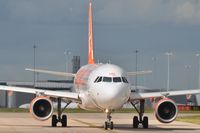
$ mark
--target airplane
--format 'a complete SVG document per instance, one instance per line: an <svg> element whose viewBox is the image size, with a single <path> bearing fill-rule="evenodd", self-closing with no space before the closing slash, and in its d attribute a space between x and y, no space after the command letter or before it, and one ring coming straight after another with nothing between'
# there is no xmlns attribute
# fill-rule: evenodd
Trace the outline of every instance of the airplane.
<svg viewBox="0 0 200 133"><path fill-rule="evenodd" d="M99 64L95 63L93 46L93 29L92 8L92 4L91 0L89 0L89 7L88 34L88 63L80 68L77 73L72 73L60 72L37 69L25 69L30 71L49 74L66 77L74 77L74 84L75 92L60 91L60 90L55 91L39 89L13 86L0 85L0 90L12 91L26 93L31 93L37 96L31 101L30 106L30 112L33 116L35 118L39 120L44 121L51 118L51 126L56 127L58 122L62 123L62 127L67 127L67 115L62 114L64 110L71 102L76 102L80 108L87 110L101 111L107 113L107 119L104 124L105 130L113 130L114 126L111 115L116 109L121 109L124 104L129 102L134 107L138 114L138 116L133 116L133 128L138 128L140 124L145 128L149 127L148 117L144 115L144 109L145 100L150 99L155 99L155 104L154 109L157 120L163 123L169 123L173 122L176 118L178 113L178 109L176 103L171 99L167 97L169 96L186 95L199 94L200 90L196 89L197 90L168 91L166 92L143 92L131 91L131 85L127 79L127 76L141 75L150 73L152 71L130 72L126 72L120 67L116 65L112 64ZM58 104L57 105L57 114L53 114L53 103L52 99L56 99ZM65 107L61 107L61 101L67 102L66 103Z"/></svg>

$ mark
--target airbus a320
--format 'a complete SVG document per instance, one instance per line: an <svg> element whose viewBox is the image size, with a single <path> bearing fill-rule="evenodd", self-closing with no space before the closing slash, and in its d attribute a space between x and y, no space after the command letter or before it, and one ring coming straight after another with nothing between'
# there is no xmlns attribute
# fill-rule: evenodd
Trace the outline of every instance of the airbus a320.
<svg viewBox="0 0 200 133"><path fill-rule="evenodd" d="M63 127L67 127L67 115L63 115L63 111L71 102L76 102L80 108L87 110L92 110L105 112L107 115L107 119L104 124L104 128L112 130L114 126L111 115L113 111L117 110L122 108L125 103L131 103L138 113L138 116L133 116L133 128L137 128L141 124L144 128L148 128L149 124L147 116L144 116L144 110L145 100L150 99L157 99L154 107L155 113L157 120L163 123L169 123L173 122L176 118L178 113L178 109L176 103L167 96L199 94L200 92L198 89L194 90L173 91L165 92L153 92L149 93L131 92L131 86L127 78L130 74L132 76L136 75L149 73L151 71L126 72L118 66L113 64L101 64L95 63L93 45L93 29L92 8L92 4L89 0L89 4L88 37L88 63L80 68L80 70L76 73L72 73L60 72L37 69L28 69L26 70L42 73L50 74L59 76L70 77L74 77L74 84L75 92L42 90L44 89L27 88L11 86L6 86L0 85L0 90L12 91L19 92L36 94L36 97L32 101L30 105L30 112L33 116L35 118L42 121L52 118L52 127L56 127L59 122L61 123ZM54 110L51 98L57 99L58 105L57 110L57 115L53 114L53 110ZM63 108L61 108L61 101L65 101L67 105ZM139 104L139 108L137 108L136 104Z"/></svg>

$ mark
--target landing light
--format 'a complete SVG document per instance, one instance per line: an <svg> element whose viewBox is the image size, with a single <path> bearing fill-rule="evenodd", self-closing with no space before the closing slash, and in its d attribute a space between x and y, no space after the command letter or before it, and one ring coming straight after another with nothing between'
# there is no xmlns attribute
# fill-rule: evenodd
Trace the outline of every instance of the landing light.
<svg viewBox="0 0 200 133"><path fill-rule="evenodd" d="M110 111L107 109L104 111L107 113Z"/></svg>

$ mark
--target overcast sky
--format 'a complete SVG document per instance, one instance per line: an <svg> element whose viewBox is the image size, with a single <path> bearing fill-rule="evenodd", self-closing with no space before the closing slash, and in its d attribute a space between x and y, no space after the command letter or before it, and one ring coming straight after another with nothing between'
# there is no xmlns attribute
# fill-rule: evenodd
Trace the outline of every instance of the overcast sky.
<svg viewBox="0 0 200 133"><path fill-rule="evenodd" d="M199 0L93 0L94 32L95 58L101 62L105 63L109 60L114 64L121 66L126 71L135 71L135 55L133 51L138 50L139 70L149 69L154 71L153 74L140 78L140 84L152 87L166 87L167 71L167 58L164 53L171 50L174 54L171 58L171 88L179 88L183 89L190 88L197 88L198 82L198 58L194 55L200 51L200 4ZM32 73L24 71L24 67L33 67L33 46L35 41L37 46L36 67L54 70L65 71L65 60L64 50L70 50L73 55L81 55L81 65L87 64L87 36L88 32L87 28L88 14L88 0L0 0L0 80L6 80L29 81L33 79ZM54 78L41 75L40 79ZM152 57L156 57L156 61L152 61ZM192 66L190 67L186 69L185 66ZM130 81L134 80L132 77Z"/></svg>

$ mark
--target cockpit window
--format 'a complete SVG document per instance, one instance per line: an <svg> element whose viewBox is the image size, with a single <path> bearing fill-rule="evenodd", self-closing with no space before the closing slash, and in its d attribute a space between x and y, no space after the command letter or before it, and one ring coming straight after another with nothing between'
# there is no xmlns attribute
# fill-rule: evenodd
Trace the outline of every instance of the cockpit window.
<svg viewBox="0 0 200 133"><path fill-rule="evenodd" d="M103 77L103 82L112 82L112 78L110 77Z"/></svg>
<svg viewBox="0 0 200 133"><path fill-rule="evenodd" d="M100 77L97 77L94 82L95 84L99 78Z"/></svg>
<svg viewBox="0 0 200 133"><path fill-rule="evenodd" d="M113 82L122 82L121 77L113 77Z"/></svg>
<svg viewBox="0 0 200 133"><path fill-rule="evenodd" d="M99 77L99 76L95 79L94 83L105 82L109 82L120 83L118 82L128 83L127 79L124 77Z"/></svg>
<svg viewBox="0 0 200 133"><path fill-rule="evenodd" d="M125 83L128 83L128 80L124 77L122 77L122 81Z"/></svg>
<svg viewBox="0 0 200 133"><path fill-rule="evenodd" d="M99 77L97 81L97 82L101 82L102 81L102 77Z"/></svg>

